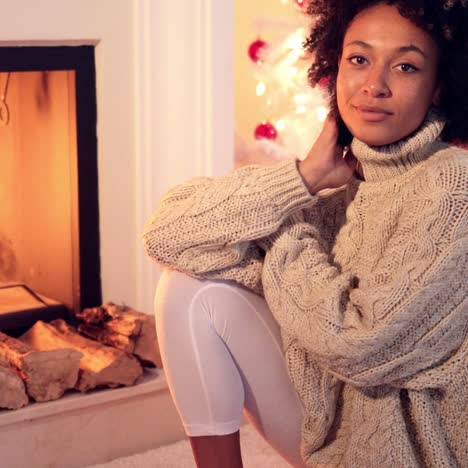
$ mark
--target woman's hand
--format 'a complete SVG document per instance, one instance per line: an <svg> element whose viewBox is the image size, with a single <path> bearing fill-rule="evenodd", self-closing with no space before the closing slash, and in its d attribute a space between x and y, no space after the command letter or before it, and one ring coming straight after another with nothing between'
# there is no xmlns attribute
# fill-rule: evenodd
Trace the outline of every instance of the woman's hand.
<svg viewBox="0 0 468 468"><path fill-rule="evenodd" d="M300 173L309 190L313 194L327 188L336 188L348 183L352 177L357 165L357 161L353 154L348 151L343 158L343 148L337 144L338 136L338 127L335 119L329 115L325 121L322 131L315 143L304 160L299 162L298 167Z"/></svg>

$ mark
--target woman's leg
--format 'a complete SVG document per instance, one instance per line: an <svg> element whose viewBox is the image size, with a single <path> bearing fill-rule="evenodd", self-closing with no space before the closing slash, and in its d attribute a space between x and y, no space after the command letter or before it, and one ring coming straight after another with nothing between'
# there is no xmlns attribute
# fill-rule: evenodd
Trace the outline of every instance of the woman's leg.
<svg viewBox="0 0 468 468"><path fill-rule="evenodd" d="M162 358L170 390L192 445L199 466L241 466L238 437L243 407L248 418L267 441L287 460L294 466L303 466L299 451L302 408L299 398L288 377L280 343L280 336L278 326L263 299L244 289L227 282L201 281L189 277L179 272L166 270L161 277L155 298L156 320ZM220 461L224 455L231 464Z"/></svg>

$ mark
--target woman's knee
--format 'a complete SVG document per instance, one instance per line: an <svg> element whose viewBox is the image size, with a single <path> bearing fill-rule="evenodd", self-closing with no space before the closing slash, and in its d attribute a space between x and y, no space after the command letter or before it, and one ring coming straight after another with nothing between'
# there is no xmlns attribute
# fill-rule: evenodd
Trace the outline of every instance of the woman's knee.
<svg viewBox="0 0 468 468"><path fill-rule="evenodd" d="M207 327L216 328L214 325L217 317L227 308L227 304L234 299L226 296L226 290L217 281L199 280L178 271L168 269L163 271L156 290L154 306L158 335L162 334L171 336L197 333Z"/></svg>
<svg viewBox="0 0 468 468"><path fill-rule="evenodd" d="M264 302L264 300L253 293L239 286L232 282L213 280L199 280L177 270L165 269L162 274L156 290L155 300L154 305L156 314L163 314L168 313L180 315L186 313L196 307L202 314L206 313L210 319L214 310L225 310L233 308L240 311L247 304L257 301Z"/></svg>
<svg viewBox="0 0 468 468"><path fill-rule="evenodd" d="M201 281L195 279L179 271L170 269L164 269L160 277L156 290L154 301L154 309L156 317L167 314L180 314L187 310L190 303L200 286Z"/></svg>

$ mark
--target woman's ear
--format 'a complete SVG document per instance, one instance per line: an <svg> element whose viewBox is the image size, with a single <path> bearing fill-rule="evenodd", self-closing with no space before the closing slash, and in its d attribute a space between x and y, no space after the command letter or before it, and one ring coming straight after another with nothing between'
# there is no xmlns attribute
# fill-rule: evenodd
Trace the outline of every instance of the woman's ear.
<svg viewBox="0 0 468 468"><path fill-rule="evenodd" d="M433 94L432 103L435 107L438 107L440 104L440 98L441 88L440 83L437 85Z"/></svg>

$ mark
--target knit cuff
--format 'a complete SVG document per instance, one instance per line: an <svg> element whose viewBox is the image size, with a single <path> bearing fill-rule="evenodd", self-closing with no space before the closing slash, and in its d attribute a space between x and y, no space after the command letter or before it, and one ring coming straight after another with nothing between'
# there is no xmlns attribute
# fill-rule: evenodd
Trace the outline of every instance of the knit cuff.
<svg viewBox="0 0 468 468"><path fill-rule="evenodd" d="M263 190L268 200L274 208L286 216L300 209L310 208L317 200L317 196L311 195L300 174L297 167L297 160L294 159L279 163L265 170L258 180L258 187Z"/></svg>

